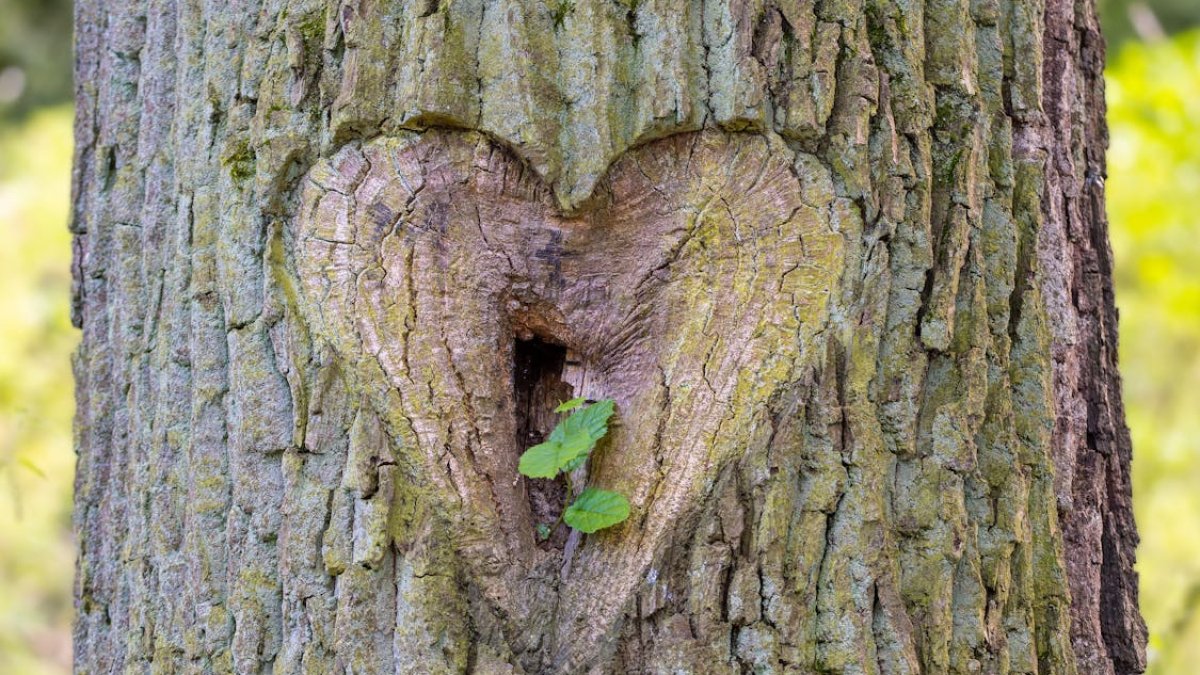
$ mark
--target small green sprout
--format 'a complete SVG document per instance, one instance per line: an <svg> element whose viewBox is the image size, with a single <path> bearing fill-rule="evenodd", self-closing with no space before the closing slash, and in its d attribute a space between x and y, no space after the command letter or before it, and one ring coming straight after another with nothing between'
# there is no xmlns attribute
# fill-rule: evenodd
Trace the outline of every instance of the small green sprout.
<svg viewBox="0 0 1200 675"><path fill-rule="evenodd" d="M557 424L546 441L530 448L520 457L518 469L521 474L533 478L554 478L561 472L567 476L569 494L575 493L570 482L570 472L582 466L598 441L608 433L607 423L616 408L613 399L604 399L585 406L586 398L575 398L557 405L555 413L571 413ZM630 509L627 499L619 493L588 487L564 511L561 517L568 525L584 533L591 533L617 524L627 519ZM550 528L542 523L538 528L539 541L549 538Z"/></svg>

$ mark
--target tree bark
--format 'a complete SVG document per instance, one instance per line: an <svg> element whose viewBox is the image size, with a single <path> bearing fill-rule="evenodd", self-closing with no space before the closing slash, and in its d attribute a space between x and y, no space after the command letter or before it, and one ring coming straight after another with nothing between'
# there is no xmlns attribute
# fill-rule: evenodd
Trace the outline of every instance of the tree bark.
<svg viewBox="0 0 1200 675"><path fill-rule="evenodd" d="M245 0L79 0L76 15L75 321L78 327L76 666L80 672L729 673L1138 673L1144 668L1145 630L1138 614L1127 434L1122 415L1104 195L1103 49L1091 0L746 0ZM553 428L552 405L570 396L616 399L613 430L571 482L621 490L634 510L625 524L584 537L555 521L570 496L566 482L520 478L516 458Z"/></svg>

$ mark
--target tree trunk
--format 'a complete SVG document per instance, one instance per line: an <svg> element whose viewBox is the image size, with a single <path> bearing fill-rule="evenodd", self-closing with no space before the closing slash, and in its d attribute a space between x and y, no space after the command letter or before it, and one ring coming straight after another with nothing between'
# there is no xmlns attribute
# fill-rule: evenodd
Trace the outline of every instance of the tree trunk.
<svg viewBox="0 0 1200 675"><path fill-rule="evenodd" d="M1138 615L1127 435L1122 416L1104 196L1103 52L1091 0L572 0L107 0L80 0L77 10L77 147L74 204L78 404L76 667L82 672L403 673L1140 673L1146 632ZM565 482L521 478L516 458L553 427L552 405L570 396L616 399L613 430L572 482L620 490L632 503L631 519L586 537L555 522L569 496Z"/></svg>

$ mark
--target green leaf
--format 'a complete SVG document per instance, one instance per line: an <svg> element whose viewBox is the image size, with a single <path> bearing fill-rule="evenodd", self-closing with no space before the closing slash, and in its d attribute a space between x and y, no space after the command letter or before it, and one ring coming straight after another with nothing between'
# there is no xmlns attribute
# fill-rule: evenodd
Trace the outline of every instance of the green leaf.
<svg viewBox="0 0 1200 675"><path fill-rule="evenodd" d="M588 488L564 511L563 518L568 525L584 533L591 533L620 523L629 516L630 506L626 498L619 493L592 488Z"/></svg>
<svg viewBox="0 0 1200 675"><path fill-rule="evenodd" d="M580 466L597 441L607 433L607 420L613 415L615 403L610 399L605 399L575 412L559 423L551 433L548 440L529 449L521 456L518 469L521 474L535 478L553 478L562 470L572 470Z"/></svg>
<svg viewBox="0 0 1200 675"><path fill-rule="evenodd" d="M538 541L545 541L550 537L551 529L546 523L539 523L536 527L536 532Z"/></svg>
<svg viewBox="0 0 1200 675"><path fill-rule="evenodd" d="M573 413L556 427L556 432L560 427L568 437L578 434L586 435L593 443L603 437L607 432L607 422L614 412L615 404L612 399L604 399Z"/></svg>
<svg viewBox="0 0 1200 675"><path fill-rule="evenodd" d="M568 463L561 468L564 473L570 473L581 467L586 460L589 453L585 453L568 462Z"/></svg>
<svg viewBox="0 0 1200 675"><path fill-rule="evenodd" d="M587 401L585 397L577 397L561 403L554 410L555 413L561 413L570 411L577 408Z"/></svg>
<svg viewBox="0 0 1200 675"><path fill-rule="evenodd" d="M533 478L554 478L563 466L575 459L580 453L579 444L568 446L553 439L530 448L520 457L518 469L521 474ZM588 448L584 447L582 452L586 454Z"/></svg>

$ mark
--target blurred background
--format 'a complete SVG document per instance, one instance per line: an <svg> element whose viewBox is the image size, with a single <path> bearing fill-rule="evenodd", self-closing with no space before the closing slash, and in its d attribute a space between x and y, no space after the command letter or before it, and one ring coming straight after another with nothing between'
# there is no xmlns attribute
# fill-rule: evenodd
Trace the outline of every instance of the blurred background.
<svg viewBox="0 0 1200 675"><path fill-rule="evenodd" d="M1108 89L1111 142L1108 190L1120 314L1120 353L1129 422L1133 434L1135 507L1142 538L1139 556L1142 607L1151 632L1151 674L1190 675L1200 669L1200 413L1200 0L1100 0L1109 49ZM0 674L69 673L72 563L70 505L74 458L71 443L72 385L69 356L78 337L68 318L70 248L67 228L71 142L71 0L0 0L0 242L0 293L3 309L0 325Z"/></svg>

